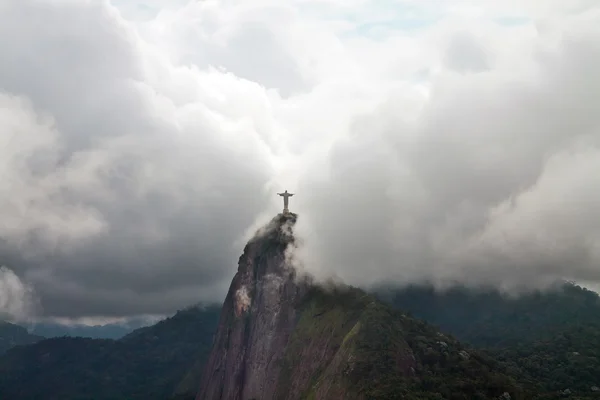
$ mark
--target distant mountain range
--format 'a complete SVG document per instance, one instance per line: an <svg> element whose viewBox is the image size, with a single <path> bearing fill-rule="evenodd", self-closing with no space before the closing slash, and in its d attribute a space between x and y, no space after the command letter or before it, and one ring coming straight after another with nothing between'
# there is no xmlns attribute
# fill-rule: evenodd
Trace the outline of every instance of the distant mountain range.
<svg viewBox="0 0 600 400"><path fill-rule="evenodd" d="M152 324L148 320L140 318L134 318L124 323L114 323L102 325L87 325L83 324L69 325L45 322L32 324L28 325L28 331L32 334L48 338L65 336L94 338L105 339L118 339L123 337L138 328Z"/></svg>
<svg viewBox="0 0 600 400"><path fill-rule="evenodd" d="M82 324L68 325L56 323L33 323L21 325L5 321L0 321L0 355L12 347L18 345L34 343L46 338L63 337L78 337L98 339L120 339L138 328L150 325L147 319L137 318L129 320L126 324L118 323L92 326Z"/></svg>

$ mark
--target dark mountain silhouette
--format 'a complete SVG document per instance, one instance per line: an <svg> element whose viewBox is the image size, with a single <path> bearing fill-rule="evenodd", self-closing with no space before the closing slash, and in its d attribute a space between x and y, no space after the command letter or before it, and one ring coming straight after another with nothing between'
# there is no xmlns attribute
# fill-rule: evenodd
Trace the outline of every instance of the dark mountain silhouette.
<svg viewBox="0 0 600 400"><path fill-rule="evenodd" d="M42 340L32 345L15 347L7 351L0 359L0 399L41 399L48 400L91 399L95 400L146 399L167 399L177 391L183 376L190 371L196 362L204 363L211 346L213 333L218 319L220 306L205 307L189 307L150 327L141 328L118 340L64 337ZM197 384L185 390L195 391Z"/></svg>
<svg viewBox="0 0 600 400"><path fill-rule="evenodd" d="M22 345L31 344L43 339L41 336L30 334L24 327L4 321L0 321L0 354L15 346Z"/></svg>

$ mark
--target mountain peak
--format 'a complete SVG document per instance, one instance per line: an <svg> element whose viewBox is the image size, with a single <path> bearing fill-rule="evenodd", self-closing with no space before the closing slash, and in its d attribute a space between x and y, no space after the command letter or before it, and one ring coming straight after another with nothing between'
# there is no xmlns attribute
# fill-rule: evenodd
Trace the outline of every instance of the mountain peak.
<svg viewBox="0 0 600 400"><path fill-rule="evenodd" d="M239 259L237 272L232 281L225 304L232 296L234 316L239 317L250 309L253 303L253 299L266 300L276 300L281 289L294 290L297 277L295 269L289 264L286 254L289 245L293 245L295 240L292 229L297 219L297 215L290 213L281 213L276 216L267 224L256 232L255 236L249 241ZM257 306L269 304L257 303ZM270 296L276 297L271 299Z"/></svg>
<svg viewBox="0 0 600 400"><path fill-rule="evenodd" d="M392 394L415 392L420 399L431 389L451 393L455 391L479 395L471 398L496 398L504 392L516 393L511 385L499 380L491 365L487 365L474 354L466 352L457 341L442 335L435 329L393 310L359 289L343 285L333 285L326 288L313 284L310 278L297 276L296 270L289 264L288 247L294 243L293 227L298 215L285 213L277 215L250 239L239 259L238 270L232 281L222 309L211 352L205 366L196 400L220 400L325 399L329 400L379 398L396 398ZM447 368L449 386L440 388L440 382L428 378ZM469 371L468 379L463 379L463 369ZM496 382L493 386L485 386L488 381ZM480 375L482 380L470 379Z"/></svg>
<svg viewBox="0 0 600 400"><path fill-rule="evenodd" d="M255 243L269 241L276 242L287 245L291 243L295 240L293 232L293 227L297 221L298 215L294 213L289 212L285 213L279 213L266 224L257 230L254 235L249 241L246 247Z"/></svg>
<svg viewBox="0 0 600 400"><path fill-rule="evenodd" d="M309 287L308 280L298 278L295 269L288 264L286 254L287 247L294 242L292 228L297 219L297 215L292 213L283 213L276 216L250 239L239 259L237 272L233 279L224 303L211 354L206 366L197 399L232 399L271 398L278 374L278 361L282 358L288 338L292 331L296 321L296 307Z"/></svg>

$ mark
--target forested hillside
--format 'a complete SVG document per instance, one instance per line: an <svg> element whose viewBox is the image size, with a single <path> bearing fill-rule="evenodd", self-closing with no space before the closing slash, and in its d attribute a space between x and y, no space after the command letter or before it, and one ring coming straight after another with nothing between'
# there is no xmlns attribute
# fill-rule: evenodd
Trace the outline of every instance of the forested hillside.
<svg viewBox="0 0 600 400"><path fill-rule="evenodd" d="M532 293L512 298L492 290L476 291L463 288L455 288L445 292L437 292L431 287L416 286L399 289L391 289L379 292L380 296L395 306L432 323L461 340L486 351L489 355L505 363L528 381L538 383L547 392L569 394L583 398L600 398L600 298L598 294L568 282L557 290Z"/></svg>
<svg viewBox="0 0 600 400"><path fill-rule="evenodd" d="M204 308L193 307L180 311L173 316L150 327L141 328L119 340L63 337L43 340L33 345L13 348L0 358L0 399L41 399L48 400L91 399L95 400L156 399L167 399L175 393L183 377L198 362L203 362L210 348L220 309L216 306Z"/></svg>

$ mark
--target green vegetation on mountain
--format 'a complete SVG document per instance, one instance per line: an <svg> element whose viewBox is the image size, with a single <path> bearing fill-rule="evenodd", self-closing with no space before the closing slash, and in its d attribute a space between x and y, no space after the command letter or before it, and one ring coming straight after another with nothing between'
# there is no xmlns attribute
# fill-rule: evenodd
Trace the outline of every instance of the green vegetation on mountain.
<svg viewBox="0 0 600 400"><path fill-rule="evenodd" d="M528 342L554 338L567 329L575 328L581 325L600 325L600 298L597 293L566 282L562 287L542 292L538 291L511 297L494 290L477 290L457 287L444 291L436 291L431 287L413 286L382 293L382 297L398 308L408 311L417 317L428 321L451 333L460 339L481 347L508 347Z"/></svg>
<svg viewBox="0 0 600 400"><path fill-rule="evenodd" d="M503 365L478 352L464 347L455 339L440 332L425 322L410 317L387 306L361 290L350 288L325 289L313 288L306 297L297 325L288 343L278 385L281 391L278 395L283 396L285 391L294 386L296 377L310 371L310 366L316 359L321 363L314 371L310 378L309 390L304 393L303 399L325 398L364 399L405 399L409 400L448 399L496 399L507 393L514 399L524 399L524 391Z"/></svg>
<svg viewBox="0 0 600 400"><path fill-rule="evenodd" d="M32 345L16 347L8 351L0 359L0 399L90 400L151 399L163 400L169 398L177 388L183 376L198 362L205 360L212 343L212 337L220 311L219 307L214 306L206 308L190 307L150 327L141 328L119 340L61 337L44 340ZM187 388L193 392L196 388Z"/></svg>
<svg viewBox="0 0 600 400"><path fill-rule="evenodd" d="M440 327L442 331L450 333L463 342L477 347L496 359L504 363L510 371L532 386L537 386L538 398L561 398L567 396L572 399L600 399L600 298L598 294L573 284L568 283L555 290L531 293L508 298L494 290L476 291L458 287L444 292L437 292L431 287L411 287L384 292L380 295L395 306Z"/></svg>

